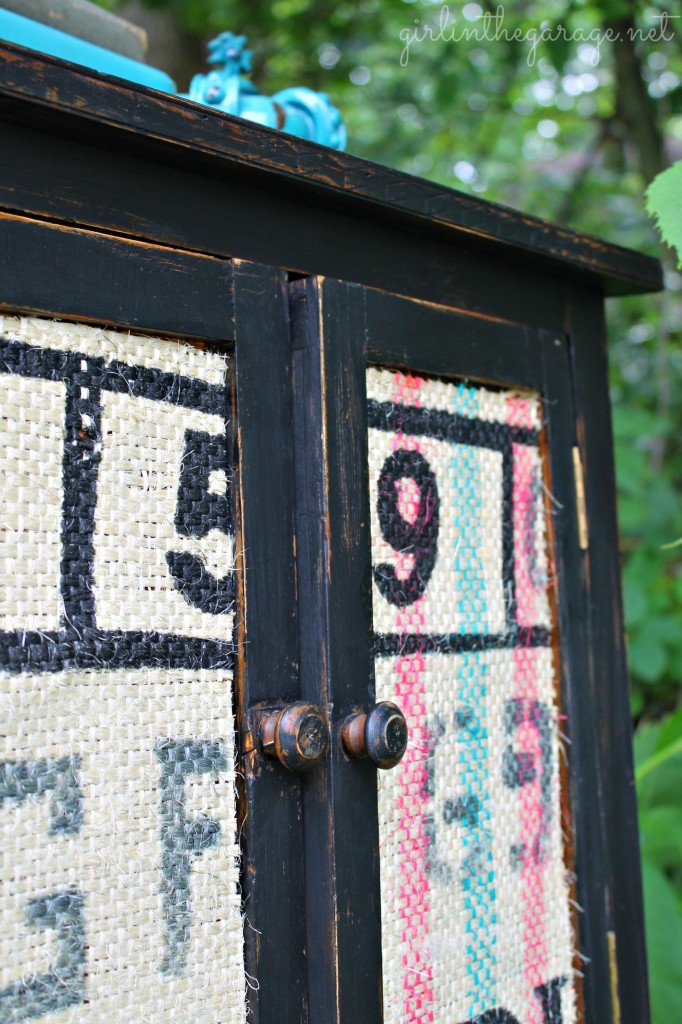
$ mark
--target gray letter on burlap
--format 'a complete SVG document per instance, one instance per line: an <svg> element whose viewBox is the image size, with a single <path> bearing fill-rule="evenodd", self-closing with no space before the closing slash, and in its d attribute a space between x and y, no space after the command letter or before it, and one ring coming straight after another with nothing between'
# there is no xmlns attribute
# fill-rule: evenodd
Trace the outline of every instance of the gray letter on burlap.
<svg viewBox="0 0 682 1024"><path fill-rule="evenodd" d="M162 892L166 922L166 952L160 966L161 973L177 975L182 973L186 965L191 929L191 903L190 884L191 860L217 844L220 833L220 822L204 817L194 820L188 820L185 809L185 780L192 775L220 772L228 768L223 741L182 740L160 739L156 745L156 756L162 764L161 787Z"/></svg>

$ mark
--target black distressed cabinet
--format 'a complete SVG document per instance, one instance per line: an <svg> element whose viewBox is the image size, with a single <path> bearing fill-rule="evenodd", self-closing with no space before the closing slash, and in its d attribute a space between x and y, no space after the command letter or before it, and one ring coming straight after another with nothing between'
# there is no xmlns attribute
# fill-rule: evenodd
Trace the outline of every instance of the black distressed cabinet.
<svg viewBox="0 0 682 1024"><path fill-rule="evenodd" d="M660 288L660 267L651 259L405 175L7 44L0 48L0 393L3 429L0 629L2 722L0 792L2 844L0 1021L256 1024L644 1024L649 1020L619 569L603 299ZM403 735L402 715L410 733L402 761L383 769Z"/></svg>

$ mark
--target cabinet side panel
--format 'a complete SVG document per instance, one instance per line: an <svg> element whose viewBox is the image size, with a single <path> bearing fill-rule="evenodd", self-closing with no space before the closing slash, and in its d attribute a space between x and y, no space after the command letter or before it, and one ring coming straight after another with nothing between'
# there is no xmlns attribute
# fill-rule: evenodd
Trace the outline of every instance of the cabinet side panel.
<svg viewBox="0 0 682 1024"><path fill-rule="evenodd" d="M584 469L586 511L590 541L585 562L586 587L589 594L588 651L595 696L595 760L605 823L605 920L595 957L608 964L608 1001L613 1020L628 1024L648 1024L650 1018L642 896L641 870L632 745L632 734L622 606L612 429L608 383L606 329L602 297L595 289L575 289L569 295L567 318L575 392L577 441Z"/></svg>

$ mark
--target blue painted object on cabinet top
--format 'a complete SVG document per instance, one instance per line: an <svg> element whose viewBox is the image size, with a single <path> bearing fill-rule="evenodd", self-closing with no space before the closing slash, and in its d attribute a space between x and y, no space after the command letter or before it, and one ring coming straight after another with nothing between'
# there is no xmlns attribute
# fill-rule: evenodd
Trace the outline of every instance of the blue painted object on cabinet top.
<svg viewBox="0 0 682 1024"><path fill-rule="evenodd" d="M339 149L345 149L346 131L340 114L327 95L304 87L293 87L282 90L271 97L263 96L245 75L251 70L251 51L246 48L246 37L225 31L208 44L208 62L217 66L215 70L194 76L190 84L187 98L237 116Z"/></svg>
<svg viewBox="0 0 682 1024"><path fill-rule="evenodd" d="M263 96L245 75L251 70L251 52L246 47L246 38L225 31L208 44L209 63L217 66L214 70L193 76L188 93L178 95L206 106L340 150L345 149L347 134L340 114L327 95L304 87L293 87L282 90L271 97ZM177 86L165 72L0 7L0 38L80 65L167 93L177 94Z"/></svg>
<svg viewBox="0 0 682 1024"><path fill-rule="evenodd" d="M0 39L36 50L92 69L105 74L114 75L132 82L165 92L173 93L177 91L175 83L165 72L46 25L0 7Z"/></svg>

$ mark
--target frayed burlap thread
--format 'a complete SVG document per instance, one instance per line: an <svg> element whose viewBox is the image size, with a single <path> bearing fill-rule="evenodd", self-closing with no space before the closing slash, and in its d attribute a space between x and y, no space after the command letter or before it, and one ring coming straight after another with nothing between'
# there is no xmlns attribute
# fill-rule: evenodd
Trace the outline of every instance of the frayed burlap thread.
<svg viewBox="0 0 682 1024"><path fill-rule="evenodd" d="M553 625L548 593L553 581L547 545L545 488L539 444L543 410L538 395L425 379L381 368L367 373L376 686L377 700L395 700L407 718L411 738L404 760L391 772L379 773L379 797L384 1009L386 1024L443 1024L447 1021L516 1024L576 1024L569 876L564 857L560 792L561 735L558 692L551 647Z"/></svg>
<svg viewBox="0 0 682 1024"><path fill-rule="evenodd" d="M0 546L3 585L0 597L0 830L3 854L0 864L0 1022L34 1020L54 1024L187 1024L244 1024L245 990L236 813L232 677L234 605L234 538L231 509L225 357L183 343L34 318L0 317L0 413L3 429Z"/></svg>

